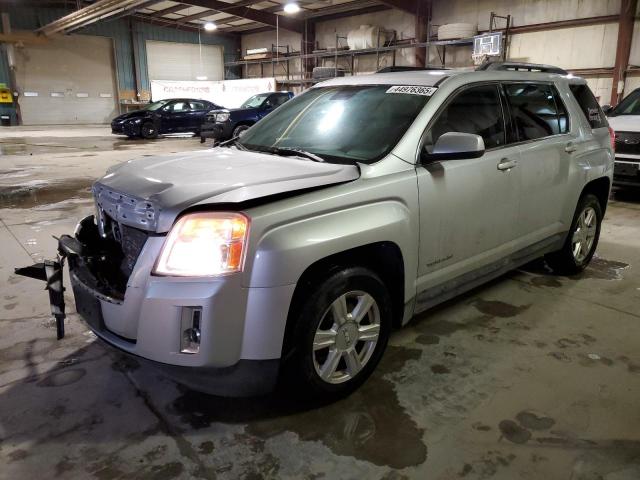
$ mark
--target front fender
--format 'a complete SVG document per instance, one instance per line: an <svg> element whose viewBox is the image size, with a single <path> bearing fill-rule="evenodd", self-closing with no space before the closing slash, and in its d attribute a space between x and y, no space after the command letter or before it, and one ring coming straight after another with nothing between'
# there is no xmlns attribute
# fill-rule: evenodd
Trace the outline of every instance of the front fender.
<svg viewBox="0 0 640 480"><path fill-rule="evenodd" d="M264 233L260 239L249 262L250 274L249 287L270 287L295 284L310 265L328 256L377 242L393 242L399 247L406 266L416 265L417 257L416 246L418 242L417 235L418 229L413 225L414 217L406 205L396 200L384 200L378 202L355 206L303 219L276 227ZM413 295L412 290L411 275L415 276L415 271L405 267L405 293L409 298Z"/></svg>

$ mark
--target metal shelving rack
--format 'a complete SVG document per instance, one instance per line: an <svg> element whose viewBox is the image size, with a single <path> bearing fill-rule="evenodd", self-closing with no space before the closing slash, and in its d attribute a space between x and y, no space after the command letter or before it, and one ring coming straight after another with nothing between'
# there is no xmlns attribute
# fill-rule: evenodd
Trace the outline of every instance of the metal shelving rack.
<svg viewBox="0 0 640 480"><path fill-rule="evenodd" d="M398 50L436 47L440 58L440 65L427 65L433 67L446 67L446 49L452 47L473 46L473 37L453 40L435 40L430 38L426 41L403 44L380 45L380 36L378 36L378 46L366 49L350 50L341 50L339 46L340 40L346 38L336 35L336 44L335 49L321 52L316 52L303 55L290 51L288 46L285 56L274 58L225 62L224 67L248 67L254 65L260 65L261 76L264 72L264 65L271 65L272 74L275 78L277 64L281 64L287 79L277 79L277 83L292 85L310 85L319 81L311 78L305 78L303 67L304 59L313 59L316 67L324 59L330 58L334 60L334 64L337 74L338 62L343 58L349 62L350 68L344 72L355 76L355 59L360 56L367 55L376 55L376 65L379 65L380 55L387 52L392 52L392 67L396 62L396 54ZM504 48L505 56L510 26L510 16L502 17L492 12L490 20L490 31L499 30L496 25L496 19L505 19L507 28L503 29ZM300 60L300 79L291 79L290 61ZM392 43L396 41L394 36Z"/></svg>

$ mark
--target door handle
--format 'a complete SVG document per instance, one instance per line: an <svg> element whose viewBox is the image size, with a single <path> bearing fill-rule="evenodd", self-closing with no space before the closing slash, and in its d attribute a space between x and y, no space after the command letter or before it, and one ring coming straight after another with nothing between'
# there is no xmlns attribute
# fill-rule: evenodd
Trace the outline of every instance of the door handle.
<svg viewBox="0 0 640 480"><path fill-rule="evenodd" d="M565 152L570 153L572 153L576 151L577 150L577 146L571 142L569 142L565 147Z"/></svg>
<svg viewBox="0 0 640 480"><path fill-rule="evenodd" d="M501 159L497 166L498 170L505 171L505 170L509 170L517 166L517 161L513 160L509 160L508 158L505 158Z"/></svg>

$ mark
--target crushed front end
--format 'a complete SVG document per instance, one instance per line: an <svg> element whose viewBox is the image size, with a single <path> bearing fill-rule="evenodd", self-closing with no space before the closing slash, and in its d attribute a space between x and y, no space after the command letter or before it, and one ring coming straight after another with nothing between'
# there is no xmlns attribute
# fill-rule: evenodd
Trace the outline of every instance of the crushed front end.
<svg viewBox="0 0 640 480"><path fill-rule="evenodd" d="M63 235L58 240L58 257L56 261L15 270L20 274L52 283L43 268L54 269L57 291L49 286L52 309L60 326L64 328L64 302L62 292L62 268L67 264L77 312L99 338L118 350L134 355L143 362L147 361L178 382L207 393L237 396L259 394L271 390L276 382L280 359L243 359L242 350L249 289L242 287L240 274L217 277L180 277L157 275L153 271L168 236L138 227L154 228L155 217L153 204L122 194L118 194L96 183L94 187L97 214L86 217L79 223L73 236Z"/></svg>

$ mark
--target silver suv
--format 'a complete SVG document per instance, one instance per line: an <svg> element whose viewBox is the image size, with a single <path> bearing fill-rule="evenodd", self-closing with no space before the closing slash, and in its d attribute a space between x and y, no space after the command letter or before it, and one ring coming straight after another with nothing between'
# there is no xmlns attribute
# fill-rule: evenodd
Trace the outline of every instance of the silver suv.
<svg viewBox="0 0 640 480"><path fill-rule="evenodd" d="M518 71L518 66L498 64L484 71L425 70L333 79L317 85L290 101L232 141L211 150L130 161L113 168L93 186L97 214L81 221L74 235L59 238L59 259L19 270L23 274L47 280L52 308L63 336L62 265L67 261L78 312L97 336L117 349L150 361L178 381L200 391L235 396L266 392L283 378L316 395L344 395L364 382L380 361L392 329L408 322L413 315L543 255L556 273L573 274L584 269L594 255L610 189L613 169L612 131L584 80L541 65L535 72Z"/></svg>

